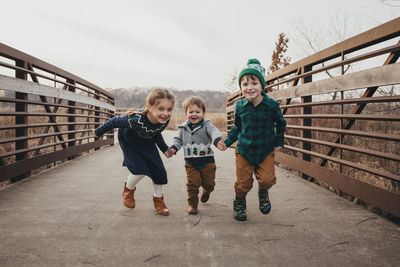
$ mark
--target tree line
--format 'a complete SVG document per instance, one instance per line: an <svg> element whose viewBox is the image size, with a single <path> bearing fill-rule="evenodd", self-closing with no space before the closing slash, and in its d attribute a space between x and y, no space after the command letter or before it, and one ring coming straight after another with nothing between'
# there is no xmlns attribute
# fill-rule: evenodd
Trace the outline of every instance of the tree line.
<svg viewBox="0 0 400 267"><path fill-rule="evenodd" d="M225 92L208 90L181 90L171 89L167 88L175 94L176 100L175 108L182 109L182 103L186 97L194 95L199 96L203 98L207 104L207 109L212 110L218 110L225 111L226 106L225 102L227 97L229 96L229 92ZM132 88L119 88L113 89L109 88L105 90L109 91L115 98L115 106L118 108L143 108L146 102L146 98L148 94L153 88L146 88L134 87Z"/></svg>

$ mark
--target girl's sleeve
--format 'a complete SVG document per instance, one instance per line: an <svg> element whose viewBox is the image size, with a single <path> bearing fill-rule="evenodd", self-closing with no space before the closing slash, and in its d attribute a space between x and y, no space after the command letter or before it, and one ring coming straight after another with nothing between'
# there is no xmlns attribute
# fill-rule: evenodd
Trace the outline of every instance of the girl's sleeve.
<svg viewBox="0 0 400 267"><path fill-rule="evenodd" d="M282 148L284 145L284 136L286 125L286 121L283 116L281 110L279 103L277 101L276 105L275 120L275 130L276 128L275 137L275 147L281 146Z"/></svg>
<svg viewBox="0 0 400 267"><path fill-rule="evenodd" d="M127 115L119 117L114 117L105 122L104 124L100 126L95 129L95 134L99 137L112 130L115 128L128 128L130 127L129 122L129 116Z"/></svg>
<svg viewBox="0 0 400 267"><path fill-rule="evenodd" d="M158 147L163 153L168 150L168 147L163 138L162 134L160 133L157 134L153 137L155 142Z"/></svg>
<svg viewBox="0 0 400 267"><path fill-rule="evenodd" d="M241 129L241 123L239 113L239 107L238 103L240 102L236 102L235 109L234 122L234 126L230 131L228 134L227 138L224 141L225 145L228 147L234 143L238 138L238 135Z"/></svg>

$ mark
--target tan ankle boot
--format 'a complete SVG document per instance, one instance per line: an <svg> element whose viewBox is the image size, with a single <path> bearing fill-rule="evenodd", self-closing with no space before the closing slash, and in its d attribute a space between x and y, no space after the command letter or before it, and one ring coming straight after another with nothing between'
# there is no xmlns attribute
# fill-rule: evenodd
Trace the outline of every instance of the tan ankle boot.
<svg viewBox="0 0 400 267"><path fill-rule="evenodd" d="M198 204L196 203L189 203L188 208L188 213L191 214L197 214L198 212Z"/></svg>
<svg viewBox="0 0 400 267"><path fill-rule="evenodd" d="M126 207L131 208L135 208L135 206L134 191L136 190L136 186L133 190L128 189L126 186L126 182L125 181L124 189L122 194L123 198L123 202Z"/></svg>
<svg viewBox="0 0 400 267"><path fill-rule="evenodd" d="M154 197L153 195L153 198L154 206L158 213L165 216L168 215L169 215L169 211L165 204L164 199L164 197Z"/></svg>

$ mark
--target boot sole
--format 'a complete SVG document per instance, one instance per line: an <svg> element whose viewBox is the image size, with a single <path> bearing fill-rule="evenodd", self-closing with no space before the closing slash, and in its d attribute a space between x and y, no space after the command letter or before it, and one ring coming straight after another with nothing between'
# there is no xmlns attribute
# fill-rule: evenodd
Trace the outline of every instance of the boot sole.
<svg viewBox="0 0 400 267"><path fill-rule="evenodd" d="M239 221L246 221L247 219L247 217L242 217L244 218L240 217L235 217L234 215L234 219L238 220Z"/></svg>
<svg viewBox="0 0 400 267"><path fill-rule="evenodd" d="M168 216L169 214L169 212L166 214L161 213L156 210L154 210L155 214L157 214L163 216Z"/></svg>
<svg viewBox="0 0 400 267"><path fill-rule="evenodd" d="M260 209L261 213L266 215L267 214L268 214L272 211L270 210L266 212Z"/></svg>

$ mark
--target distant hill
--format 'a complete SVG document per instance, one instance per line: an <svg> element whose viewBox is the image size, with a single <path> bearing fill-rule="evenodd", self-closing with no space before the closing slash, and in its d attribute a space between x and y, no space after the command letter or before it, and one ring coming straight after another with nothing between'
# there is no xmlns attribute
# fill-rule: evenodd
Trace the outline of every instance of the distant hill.
<svg viewBox="0 0 400 267"><path fill-rule="evenodd" d="M186 97L194 95L202 97L205 101L207 105L207 110L225 110L226 106L225 102L230 93L226 92L215 91L205 90L198 91L188 90L176 90L170 89L174 94L176 98L176 104L175 108L182 109L182 102ZM118 108L143 108L145 105L147 94L153 89L149 88L135 88L119 88L113 89L107 88L106 90L110 92L115 98L115 106Z"/></svg>

